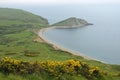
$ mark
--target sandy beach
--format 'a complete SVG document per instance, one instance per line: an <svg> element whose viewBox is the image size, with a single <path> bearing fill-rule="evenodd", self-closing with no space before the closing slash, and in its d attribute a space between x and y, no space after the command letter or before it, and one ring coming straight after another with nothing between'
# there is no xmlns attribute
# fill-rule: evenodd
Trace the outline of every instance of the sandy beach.
<svg viewBox="0 0 120 80"><path fill-rule="evenodd" d="M57 44L56 44L53 42L49 40L44 36L44 32L51 29L56 28L54 27L51 27L47 28L43 28L37 31L37 33L39 37L34 40L34 41L43 42L44 42L51 45L54 49L59 50L65 51L73 55L80 56L84 58L85 59L89 60L93 60L93 58L92 58L81 53L78 53L69 49L67 49ZM96 59L94 59L94 60L95 60Z"/></svg>

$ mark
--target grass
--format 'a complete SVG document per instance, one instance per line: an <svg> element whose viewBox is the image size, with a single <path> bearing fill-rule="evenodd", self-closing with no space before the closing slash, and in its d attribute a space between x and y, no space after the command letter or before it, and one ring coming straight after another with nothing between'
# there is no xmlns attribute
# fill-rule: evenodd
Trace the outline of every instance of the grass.
<svg viewBox="0 0 120 80"><path fill-rule="evenodd" d="M54 24L51 25L54 26L76 26L74 25L78 26L87 24L87 20L86 22L85 20L73 17L70 17L70 18L63 20Z"/></svg>
<svg viewBox="0 0 120 80"><path fill-rule="evenodd" d="M32 41L38 36L31 31L33 29L40 28L46 25L48 25L47 21L40 17L41 19L36 18L35 14L33 17L33 14L22 11L17 11L17 14L16 16L16 9L11 10L11 11L7 9L8 12L5 10L0 9L0 46L0 58L2 58L8 56L12 58L22 60L31 62L40 61L54 60L55 61L63 61L71 59L79 60L84 62L84 61L88 63L91 66L96 66L100 67L101 70L105 71L108 76L104 76L106 77L106 80L120 80L120 65L113 65L102 63L98 61L92 60L86 60L79 56L75 56L66 52L60 50L56 50L48 44L40 42L38 42ZM0 80L56 80L51 77L45 74L41 74L40 76L34 74L32 75L23 75L25 76L13 74L7 75L2 74L4 73L0 73ZM70 79L77 80L86 80L85 78L81 76L79 77L74 76ZM34 54L38 56L26 56L25 54L33 55ZM61 80L70 80L68 79L63 77L63 79ZM37 20L37 22L41 21L40 22L42 23L40 23L36 23L36 19ZM26 14L30 15L26 17ZM116 74L119 74L119 76L116 76ZM11 15L15 15L15 16L11 16ZM23 17L25 18L21 17L21 16L25 16ZM19 14L21 15L17 16ZM10 14L7 13L9 12ZM68 77L70 76L65 76ZM24 15L23 14L24 12ZM8 18L5 18L6 17ZM14 20L13 18L14 17ZM2 19L3 18L5 19ZM27 19L28 18L30 19ZM12 22L11 20L12 19ZM32 23L29 23L30 22ZM33 54L30 54L31 53Z"/></svg>
<svg viewBox="0 0 120 80"><path fill-rule="evenodd" d="M9 75L4 75L3 73L0 73L0 80L28 80L23 77L18 75L11 74Z"/></svg>
<svg viewBox="0 0 120 80"><path fill-rule="evenodd" d="M37 23L44 24L44 25L48 24L47 19L46 19L42 17L31 13L23 10L18 9L4 8L0 8L0 16L1 14L0 18L2 21L5 20L13 21L17 21L25 23ZM0 20L0 22L1 22L1 21Z"/></svg>
<svg viewBox="0 0 120 80"><path fill-rule="evenodd" d="M0 74L0 80L56 80L54 79L53 78L48 76L49 75L42 74L41 76L35 75L37 74L27 75L21 76L14 74L5 75L1 73ZM69 79L70 80L72 79L76 80L80 79L81 80L87 80L85 78L81 76L77 77L76 76L72 76L71 79ZM67 80L69 80L67 79L65 77L61 80ZM113 79L108 79L111 80Z"/></svg>
<svg viewBox="0 0 120 80"><path fill-rule="evenodd" d="M99 66L102 70L107 72L112 75L117 73L117 75L120 71L120 66L118 65L111 65L102 63L98 61L92 60L86 60L81 57L75 56L66 52L59 50L55 50L55 49L51 47L51 45L44 43L36 42L32 41L38 36L31 31L27 29L28 30L24 30L18 33L9 34L5 34L4 37L8 39L11 39L12 41L7 43L4 45L0 45L0 58L7 56L9 56L13 58L33 62L36 61L49 60L62 61L72 59L76 59L78 60L87 62L89 65L94 66ZM25 52L30 52L37 53L37 56L31 57L29 56L25 56ZM10 53L15 53L12 55L5 55L8 54L12 54ZM115 77L116 80L119 78L117 77Z"/></svg>
<svg viewBox="0 0 120 80"><path fill-rule="evenodd" d="M101 69L106 72L110 75L119 74L120 72L120 67L119 65L115 65L105 64L101 62L93 60L86 60L81 57L72 55L67 52L66 52L59 50L55 50L55 49L51 47L51 45L45 43L35 42L32 40L38 36L29 30L25 30L19 33L13 34L8 34L4 36L9 38L11 38L16 41L9 42L7 45L0 45L0 58L7 56L9 56L13 58L23 60L32 62L37 61L48 61L46 60L62 61L72 59L74 59L87 62L89 65L94 66L99 66L100 68ZM37 53L37 56L32 57L30 56L25 56L25 52L32 52L32 54ZM111 80L119 80L120 78L120 77L112 77ZM10 54L8 53L14 53L14 55L7 55L5 54ZM79 78L75 79L77 80ZM108 77L107 78L111 78L109 77ZM27 75L26 77L28 77ZM45 80L47 80L46 78ZM111 79L107 79L109 80Z"/></svg>

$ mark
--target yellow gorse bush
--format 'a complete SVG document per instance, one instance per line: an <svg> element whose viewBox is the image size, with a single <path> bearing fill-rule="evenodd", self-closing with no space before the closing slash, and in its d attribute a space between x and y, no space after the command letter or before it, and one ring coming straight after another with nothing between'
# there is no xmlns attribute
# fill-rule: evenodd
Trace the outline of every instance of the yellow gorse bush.
<svg viewBox="0 0 120 80"><path fill-rule="evenodd" d="M73 75L76 71L75 72L75 67L81 67L80 61L72 60L67 60L69 61L65 61L63 64L63 69L68 73L73 73Z"/></svg>
<svg viewBox="0 0 120 80"><path fill-rule="evenodd" d="M90 75L94 74L94 73L99 71L99 68L97 67L93 67L89 69L89 71Z"/></svg>
<svg viewBox="0 0 120 80"><path fill-rule="evenodd" d="M74 60L60 61L62 62L58 61L44 61L36 62L30 63L32 62L27 62L19 60L13 59L9 57L5 57L5 58L0 59L0 70L1 72L9 74L10 73L25 74L41 73L44 72L48 73L49 75L57 78L58 79L65 75L71 75L69 76L76 75L80 75L78 76L82 75L86 77L86 78L90 78L95 77L99 75L101 75L100 70L99 71L98 67L94 67L90 68L89 65L88 66L86 62L82 62L78 60Z"/></svg>

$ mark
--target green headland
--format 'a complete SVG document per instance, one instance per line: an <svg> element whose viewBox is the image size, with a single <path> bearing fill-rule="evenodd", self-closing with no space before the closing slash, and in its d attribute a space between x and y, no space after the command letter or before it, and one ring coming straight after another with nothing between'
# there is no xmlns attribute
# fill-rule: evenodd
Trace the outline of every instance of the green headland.
<svg viewBox="0 0 120 80"><path fill-rule="evenodd" d="M92 23L88 23L86 20L77 18L75 17L71 17L69 18L56 23L52 24L52 26L56 26L56 28L74 28L83 27L89 25L94 25Z"/></svg>

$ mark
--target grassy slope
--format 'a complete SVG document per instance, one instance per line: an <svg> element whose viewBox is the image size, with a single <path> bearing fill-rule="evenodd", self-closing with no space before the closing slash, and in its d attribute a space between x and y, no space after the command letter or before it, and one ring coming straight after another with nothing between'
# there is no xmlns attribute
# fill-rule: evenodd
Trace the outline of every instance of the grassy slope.
<svg viewBox="0 0 120 80"><path fill-rule="evenodd" d="M103 63L91 60L90 61L86 60L81 57L74 56L66 52L55 50L49 45L44 43L34 42L33 39L36 38L37 35L36 35L29 30L35 27L33 26L38 26L39 24L39 27L45 26L47 22L46 19L42 22L42 20L40 24L38 18L38 23L34 22L34 19L33 22L29 23L29 21L27 22L28 19L21 20L21 18L19 21L19 17L16 14L15 20L11 21L11 17L10 15L6 14L8 19L1 19L0 22L0 33L2 33L2 36L0 36L0 42L3 42L0 45L0 57L2 57L9 56L14 58L23 60L27 61L48 60L65 61L63 60L75 59L88 62L88 64L96 66L98 66L103 70L110 73L111 74L119 73L120 71L120 66L115 65L103 64ZM7 77L4 77L1 72L0 76L0 80L10 79L12 80L11 78L16 79L14 80L19 80L23 78L22 76L17 76L17 78L15 78L12 74ZM27 52L34 53L38 56L29 57L31 56L25 56L25 54ZM119 77L112 77L108 77L108 80L110 80L110 78L114 80L116 80L120 79ZM16 13L17 10L16 9L12 9L12 10L16 10L12 12L10 12L11 14L12 16L12 13ZM28 75L27 77L22 80L30 80ZM0 10L0 15L4 13L2 13L4 10L2 11ZM79 80L78 76L77 78L75 77L76 79L73 80ZM34 78L38 76L34 75L33 75ZM34 16L30 13L29 13L31 18L31 15ZM32 17L30 21L32 21L33 17ZM20 15L23 16L25 17L25 15ZM19 12L18 10L19 14L22 14ZM11 9L10 9L9 11L11 11ZM27 14L27 12L24 13ZM41 23L45 22L44 23L44 24ZM45 77L45 76L46 75L42 76ZM39 76L38 80L40 78ZM84 77L83 80L85 80ZM10 20L9 17L10 16ZM18 18L16 18L17 16ZM48 80L47 78L46 80ZM13 19L13 16L12 17ZM41 17L40 18L41 20ZM42 19L43 21L43 18ZM25 20L27 21L24 21ZM20 27L22 28L19 28ZM17 79L18 78L20 79Z"/></svg>
<svg viewBox="0 0 120 80"><path fill-rule="evenodd" d="M51 26L74 26L77 25L75 26L87 24L88 22L82 19L77 18L73 17L71 17L69 18L64 20L56 23Z"/></svg>
<svg viewBox="0 0 120 80"><path fill-rule="evenodd" d="M48 24L47 20L41 17L42 16L35 15L29 12L17 9L1 8L0 9L0 20L4 21L2 20L16 21L20 21L24 23L37 23L44 24L44 25Z"/></svg>

